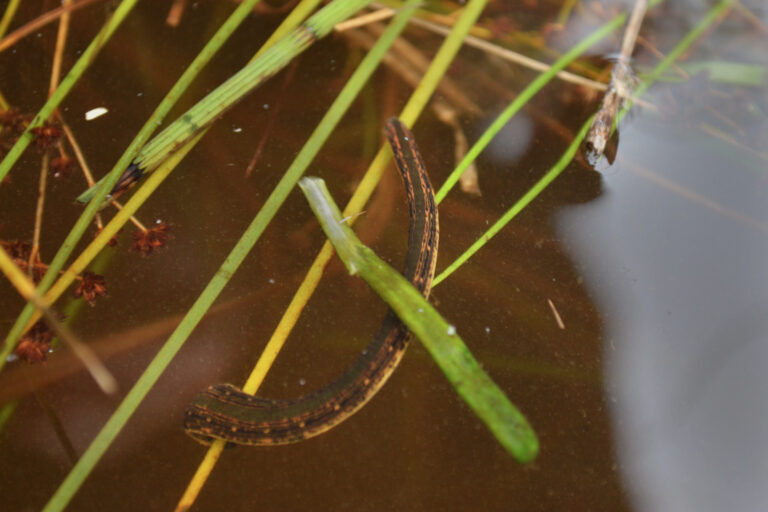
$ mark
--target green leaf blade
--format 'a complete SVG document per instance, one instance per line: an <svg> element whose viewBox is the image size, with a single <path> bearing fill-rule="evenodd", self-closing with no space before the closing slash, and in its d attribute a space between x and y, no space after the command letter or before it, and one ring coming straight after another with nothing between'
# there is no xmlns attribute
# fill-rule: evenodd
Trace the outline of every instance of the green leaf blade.
<svg viewBox="0 0 768 512"><path fill-rule="evenodd" d="M375 253L360 242L350 228L341 219L341 214L331 198L323 181L316 178L303 178L299 184L335 249L348 268L354 268L359 274L390 307L425 346L455 389L485 424L505 449L521 462L530 462L538 455L539 443L534 431L523 414L512 404L503 392L482 369L455 330L401 274L381 260Z"/></svg>

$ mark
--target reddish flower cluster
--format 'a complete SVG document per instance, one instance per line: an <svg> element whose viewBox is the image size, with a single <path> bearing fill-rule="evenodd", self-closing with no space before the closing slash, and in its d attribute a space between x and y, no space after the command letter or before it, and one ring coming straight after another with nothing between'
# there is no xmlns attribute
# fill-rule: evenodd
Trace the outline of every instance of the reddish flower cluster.
<svg viewBox="0 0 768 512"><path fill-rule="evenodd" d="M18 137L28 126L32 118L32 114L22 114L18 109L10 108L8 110L0 111L0 126L2 126L2 133L0 133L0 155L6 153L12 146L18 138Z"/></svg>
<svg viewBox="0 0 768 512"><path fill-rule="evenodd" d="M165 222L160 222L153 228L145 231L139 230L135 231L132 235L134 241L130 249L140 252L142 256L146 256L157 250L163 248L171 237L169 233L169 225Z"/></svg>
<svg viewBox="0 0 768 512"><path fill-rule="evenodd" d="M29 124L32 117L32 114L24 114L15 108L9 108L8 110L0 112L0 124L13 135L19 135L24 132L24 131Z"/></svg>
<svg viewBox="0 0 768 512"><path fill-rule="evenodd" d="M20 240L4 241L0 240L0 245L9 255L13 260L28 260L31 249L31 242Z"/></svg>
<svg viewBox="0 0 768 512"><path fill-rule="evenodd" d="M95 303L96 296L106 296L107 294L105 277L88 271L84 271L81 275L81 281L75 289L73 293L74 297L78 298L82 296L92 307Z"/></svg>
<svg viewBox="0 0 768 512"><path fill-rule="evenodd" d="M50 350L53 334L46 324L42 320L35 323L27 333L23 335L15 351L17 356L21 359L29 363L41 363L46 361L47 355Z"/></svg>
<svg viewBox="0 0 768 512"><path fill-rule="evenodd" d="M58 179L62 179L67 178L71 175L72 171L76 166L76 162L71 158L67 156L60 156L52 159L50 164L50 168L54 177Z"/></svg>
<svg viewBox="0 0 768 512"><path fill-rule="evenodd" d="M28 273L29 265L29 261L32 245L30 241L16 240L8 241L0 240L0 246L7 252L14 262L23 272ZM31 277L35 283L39 283L47 269L46 265L39 261L34 262Z"/></svg>
<svg viewBox="0 0 768 512"><path fill-rule="evenodd" d="M44 150L54 145L62 135L62 131L58 123L53 123L45 122L41 125L30 130L35 136L35 142L38 148Z"/></svg>

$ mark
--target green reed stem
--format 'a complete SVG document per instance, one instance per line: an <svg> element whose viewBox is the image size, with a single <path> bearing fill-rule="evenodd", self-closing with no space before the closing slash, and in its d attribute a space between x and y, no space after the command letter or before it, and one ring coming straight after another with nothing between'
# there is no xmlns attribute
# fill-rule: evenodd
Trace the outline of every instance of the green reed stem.
<svg viewBox="0 0 768 512"><path fill-rule="evenodd" d="M36 290L42 295L47 292L99 210L108 192L146 141L196 77L260 0L246 0L238 6L185 71L158 106L110 172L103 178L106 186L102 189L95 192L94 199L85 209L58 250ZM32 305L27 304L13 325L0 349L0 373L3 368L8 356L14 348L19 338L33 322L32 318L36 315L36 310ZM62 83L66 82L75 70L74 68ZM103 245L94 249L94 254L104 246Z"/></svg>
<svg viewBox="0 0 768 512"><path fill-rule="evenodd" d="M64 78L54 92L0 163L0 181L2 181L15 163L34 138L31 130L42 125L66 97L72 88L94 60L100 51L107 43L112 35L136 4L137 0L123 0L110 18L80 57L70 71Z"/></svg>
<svg viewBox="0 0 768 512"><path fill-rule="evenodd" d="M405 26L414 6L420 0L409 0L407 7L397 16L358 67L266 202L201 294L96 437L45 507L44 512L60 511L66 506L157 380L240 265L295 185L295 184L369 78L392 43Z"/></svg>
<svg viewBox="0 0 768 512"><path fill-rule="evenodd" d="M443 318L407 279L383 261L370 249L361 243L347 223L343 221L341 213L331 197L322 179L314 178L303 178L299 183L312 209L331 243L351 274L359 274L390 307L422 343L458 393L486 425L502 446L520 462L529 462L536 457L539 447L538 439L524 416L485 372L462 340L456 333L456 329Z"/></svg>
<svg viewBox="0 0 768 512"><path fill-rule="evenodd" d="M626 14L621 14L599 28L564 54L545 72L541 74L522 91L504 110L488 128L470 149L462 160L449 176L436 194L436 200L438 205L458 181L461 175L476 159L498 133L521 108L527 104L531 99L561 71L595 44L621 26L626 18Z"/></svg>
<svg viewBox="0 0 768 512"><path fill-rule="evenodd" d="M369 3L372 0L337 0L329 4L307 20L304 24L296 28L202 99L144 146L132 162L146 173L151 172L171 153L206 127L266 80L281 70L292 60L317 40L327 35L337 23L346 19ZM89 201L94 192L95 186L77 197L79 202Z"/></svg>
<svg viewBox="0 0 768 512"><path fill-rule="evenodd" d="M590 117L580 130L556 164L530 189L495 223L472 245L434 279L432 286L436 286L456 270L481 248L524 208L538 196L565 168L575 156L583 139L586 135L592 118ZM731 4L733 0L723 0L712 8L709 12L654 69L647 80L637 87L635 95L637 98L644 93L662 73L700 37L724 11ZM619 114L618 119L624 116L630 107L628 104Z"/></svg>
<svg viewBox="0 0 768 512"><path fill-rule="evenodd" d="M9 26L12 21L15 14L20 4L20 0L10 0L5 9L2 19L0 19L0 40L5 35Z"/></svg>

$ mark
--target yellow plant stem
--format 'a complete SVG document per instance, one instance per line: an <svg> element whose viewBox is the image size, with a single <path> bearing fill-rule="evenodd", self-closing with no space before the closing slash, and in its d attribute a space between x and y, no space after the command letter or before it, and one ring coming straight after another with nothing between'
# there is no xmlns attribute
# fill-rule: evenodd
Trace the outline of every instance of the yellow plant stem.
<svg viewBox="0 0 768 512"><path fill-rule="evenodd" d="M258 388L297 321L300 314L319 283L324 270L334 253L331 243L326 240L287 308L274 332L242 389L247 393L254 394ZM454 27L454 32L446 39L421 82L398 117L411 127L422 111L461 45L464 37L475 22L488 0L473 0L468 3ZM381 146L373 161L344 210L343 215L352 223L368 201L380 179L391 157L389 147Z"/></svg>
<svg viewBox="0 0 768 512"><path fill-rule="evenodd" d="M216 440L209 447L203 460L198 467L193 477L190 481L182 497L173 512L186 512L194 503L203 485L204 485L227 444L222 440Z"/></svg>
<svg viewBox="0 0 768 512"><path fill-rule="evenodd" d="M20 268L15 263L8 253L0 245L0 271L2 271L21 296L28 300L36 295L35 288L33 284Z"/></svg>
<svg viewBox="0 0 768 512"><path fill-rule="evenodd" d="M282 347L288 335L294 327L301 312L319 283L324 269L333 254L333 249L330 243L326 241L291 301L242 389L245 393L255 394ZM414 92L399 117L408 125L412 125L425 106L462 44L463 38L475 22L488 0L471 0L465 8L455 26L452 35L447 38L426 73L421 83ZM352 215L362 210L379 181L389 161L391 154L388 148L383 146L378 152L344 211L345 216ZM206 480L225 444L223 441L214 441L177 506L176 511L184 511L190 507Z"/></svg>
<svg viewBox="0 0 768 512"><path fill-rule="evenodd" d="M20 4L20 0L11 0L6 6L2 19L0 19L0 39L2 39L6 32Z"/></svg>
<svg viewBox="0 0 768 512"><path fill-rule="evenodd" d="M0 246L0 269L24 299L35 306L38 314L44 316L48 325L60 338L66 342L76 357L80 359L89 371L100 388L107 394L113 394L117 389L117 382L91 349L82 343L56 318L37 291L33 282L18 266L4 249Z"/></svg>
<svg viewBox="0 0 768 512"><path fill-rule="evenodd" d="M200 464L176 506L175 511L180 512L188 510L194 503L202 488L210 475L226 445L225 441L215 440L209 447L203 460ZM302 22L315 8L321 0L302 0L291 12L257 52L251 60L256 58L291 30ZM253 394L264 378L254 382ZM269 362L269 366L276 356L277 351Z"/></svg>

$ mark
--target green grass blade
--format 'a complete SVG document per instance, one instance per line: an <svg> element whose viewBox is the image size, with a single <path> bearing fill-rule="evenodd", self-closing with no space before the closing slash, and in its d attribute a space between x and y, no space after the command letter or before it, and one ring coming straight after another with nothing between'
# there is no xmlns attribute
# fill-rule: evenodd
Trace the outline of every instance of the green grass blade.
<svg viewBox="0 0 768 512"><path fill-rule="evenodd" d="M89 190L93 192L92 202L87 206L58 250L36 290L43 295L51 286L98 211L108 192L162 120L176 103L181 95L244 19L249 15L253 8L260 0L246 0L238 6L185 71L158 106L110 172L102 180L106 182L103 188L93 187ZM36 310L31 305L27 305L16 320L0 349L0 371L2 371L8 356L15 347L17 341L23 333Z"/></svg>
<svg viewBox="0 0 768 512"><path fill-rule="evenodd" d="M298 318L316 288L322 276L323 270L334 254L330 242L326 242L320 250L286 309L243 388L247 393L254 393L282 347L286 338L295 325ZM470 0L457 19L453 29L441 47L422 80L399 117L405 122L412 123L423 109L459 48L466 34L474 23L486 4L486 0ZM350 216L350 224L370 197L381 177L391 156L391 151L386 145L379 150L348 203L344 214ZM409 1L401 12L410 10L412 5Z"/></svg>
<svg viewBox="0 0 768 512"><path fill-rule="evenodd" d="M574 157L587 133L592 117L583 126L556 164L530 189L498 220L476 241L462 254L438 275L434 278L433 285L435 286L444 280L456 270L481 248L494 236L500 231L521 211L529 204L564 170Z"/></svg>
<svg viewBox="0 0 768 512"><path fill-rule="evenodd" d="M155 383L181 347L183 343L198 323L210 305L209 296L216 297L229 279L220 271L205 291L192 306L172 335L163 346L150 364L91 443L86 451L42 511L47 512L59 511L64 509L90 472ZM249 250L239 246L229 257L242 261Z"/></svg>
<svg viewBox="0 0 768 512"><path fill-rule="evenodd" d="M529 462L536 457L539 447L538 439L526 419L482 369L455 330L402 275L383 261L371 250L362 244L346 222L342 221L341 213L333 201L323 181L316 178L304 178L299 183L323 229L342 260L352 274L359 274L393 310L423 344L459 394L482 420L505 449L521 462Z"/></svg>
<svg viewBox="0 0 768 512"><path fill-rule="evenodd" d="M20 0L11 0L6 6L3 15L1 20L0 18L0 39L3 38L20 4Z"/></svg>
<svg viewBox="0 0 768 512"><path fill-rule="evenodd" d="M14 400L3 404L0 408L0 432L2 432L7 422L12 416L18 404L18 400Z"/></svg>
<svg viewBox="0 0 768 512"><path fill-rule="evenodd" d="M583 40L574 46L554 63L549 70L541 74L532 82L511 102L482 135L467 153L463 159L449 176L436 194L436 200L438 204L443 200L459 179L463 173L487 146L496 135L524 105L562 70L591 47L623 24L626 18L626 14L621 14L602 26Z"/></svg>
<svg viewBox="0 0 768 512"><path fill-rule="evenodd" d="M487 4L487 0L469 0L456 21L450 34L445 40L441 46L419 84L398 116L402 122L408 126L412 127L428 102L462 45L465 37L480 15ZM391 158L391 152L387 144L383 144L380 148L345 208L345 215L354 216L361 212L379 182L388 163ZM308 272L320 274L332 255L331 245L325 244L316 258ZM317 282L309 283L306 286L314 288ZM311 290L300 290L301 294L307 292L311 296Z"/></svg>
<svg viewBox="0 0 768 512"><path fill-rule="evenodd" d="M57 88L7 154L0 164L0 182L4 179L12 167L34 138L31 130L43 124L66 97L78 80L109 40L111 36L134 7L138 0L123 0L110 18L95 37Z"/></svg>
<svg viewBox="0 0 768 512"><path fill-rule="evenodd" d="M45 507L44 512L51 512L63 510L167 366L249 252L334 128L372 74L394 40L405 26L414 6L420 0L410 0L406 5L411 7L402 11L393 21L359 66L274 190L250 225L192 307L96 437Z"/></svg>
<svg viewBox="0 0 768 512"><path fill-rule="evenodd" d="M199 55L186 72L196 69L199 58L201 68L204 58L206 63L213 54L208 54L210 44L221 45L217 41L224 42L239 24L253 9L260 0L247 0L242 2ZM289 32L293 28L305 19L306 15L316 7L320 0L302 0L291 12L252 59L253 61L262 53ZM96 184L83 192L76 198L76 202L85 203L91 201L99 189L106 181L110 180L105 187L106 191L111 191L118 178L109 173L100 179ZM184 74L165 98L173 100L172 105L184 91L197 73L188 77ZM145 127L151 123L152 132L156 126L160 124L170 108L164 109L162 115L158 115L163 105L162 102ZM116 167L120 167L119 177L141 149L145 149L141 147L129 152L131 157L125 160L121 159ZM142 140L142 144L148 140L150 133Z"/></svg>
<svg viewBox="0 0 768 512"><path fill-rule="evenodd" d="M259 57L247 65L196 104L149 142L139 153L133 162L146 172L150 172L172 152L212 122L264 81L282 69L294 58L311 45L314 41L327 35L335 24L346 19L368 4L371 0L336 0L319 11L305 22L272 46Z"/></svg>
<svg viewBox="0 0 768 512"><path fill-rule="evenodd" d="M711 8L707 14L678 44L654 69L645 81L638 86L635 90L635 96L639 97L646 92L649 87L697 40L701 37L706 30L733 4L733 0L723 0ZM628 102L617 117L619 120L628 112L631 107L631 102Z"/></svg>
<svg viewBox="0 0 768 512"><path fill-rule="evenodd" d="M590 117L580 130L556 164L519 200L470 247L435 278L432 284L436 286L456 270L481 248L534 199L562 172L575 156L589 128L592 118ZM724 0L715 6L711 10L656 67L646 80L635 89L635 96L638 97L644 93L662 73L699 38L724 11L731 4L733 0ZM628 102L616 117L617 123L628 111L631 106Z"/></svg>

